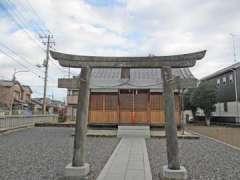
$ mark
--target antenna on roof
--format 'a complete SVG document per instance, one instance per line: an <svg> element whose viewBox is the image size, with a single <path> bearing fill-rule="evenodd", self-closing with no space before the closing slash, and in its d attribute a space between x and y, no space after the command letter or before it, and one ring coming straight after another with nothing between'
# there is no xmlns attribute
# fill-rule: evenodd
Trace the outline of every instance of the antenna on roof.
<svg viewBox="0 0 240 180"><path fill-rule="evenodd" d="M236 43L237 39L236 40L237 36L240 36L237 34L230 33L230 34L232 38L233 45L233 49L234 63L238 62L237 61L237 56L236 52L237 54L236 47L237 41Z"/></svg>

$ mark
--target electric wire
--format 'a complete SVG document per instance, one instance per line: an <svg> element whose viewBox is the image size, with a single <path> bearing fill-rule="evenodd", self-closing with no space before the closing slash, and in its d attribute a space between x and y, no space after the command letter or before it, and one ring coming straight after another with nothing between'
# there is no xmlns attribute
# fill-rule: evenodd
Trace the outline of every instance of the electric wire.
<svg viewBox="0 0 240 180"><path fill-rule="evenodd" d="M63 73L69 73L74 76L75 76L77 75L71 72L66 72L68 71L58 66L54 60L50 59L53 65L55 65L59 71L61 71Z"/></svg>
<svg viewBox="0 0 240 180"><path fill-rule="evenodd" d="M30 7L32 11L35 15L37 18L38 16L38 19L42 22L43 22L40 16L39 16L32 6L30 2L27 0L24 1L27 2L28 6ZM64 73L68 73L64 71L66 70L60 68L59 66L54 63L54 61L52 61L54 65L58 68L58 70ZM74 76L75 75L77 75L70 72L70 74ZM49 33L50 31L46 28ZM9 2L11 1L9 0L8 0ZM39 27L41 28L40 25ZM45 23L41 23L43 24ZM43 29L42 30L43 32Z"/></svg>
<svg viewBox="0 0 240 180"><path fill-rule="evenodd" d="M9 8L9 1L7 0L8 1L4 1L8 3L8 5L3 3L4 2L0 2L0 7L8 14L10 18L15 24L18 28L24 31L24 32L28 37L30 39L37 45L38 45L40 49L44 52L45 52L45 49L40 45L41 43L34 38L32 37L31 33L30 33L28 28L25 26L24 22L22 22L18 16L14 11L10 11Z"/></svg>
<svg viewBox="0 0 240 180"><path fill-rule="evenodd" d="M44 73L44 71L39 68L35 67L37 66L33 64L24 57L20 55L19 55L13 50L5 45L1 43L0 44L1 45L11 52L15 56L19 59L24 60L24 62L28 62L27 63L35 68L35 70L37 70L42 73ZM16 57L15 60L16 61L19 63L17 64L21 63L21 66L25 66L24 67L29 69L30 68L21 62L18 61L20 60L16 60ZM0 48L1 52L8 56L9 58L9 54L4 51L2 51L4 50ZM51 76L49 74L49 78L54 81L56 80ZM11 55L10 59L12 57Z"/></svg>
<svg viewBox="0 0 240 180"><path fill-rule="evenodd" d="M17 53L12 49L0 42L0 46L1 46L8 50L9 51L17 57L18 57L27 62L27 63L35 68L39 71L44 72L38 68L36 68L36 65L31 62L25 57L24 56Z"/></svg>
<svg viewBox="0 0 240 180"><path fill-rule="evenodd" d="M27 4L19 0L13 0L15 1L10 0L8 1L12 3L11 4L15 5L17 13L21 12L21 16L27 26L31 29L31 28L35 30L34 31L44 35L46 34L47 30L44 30L42 22L38 19L36 15L34 15L32 11Z"/></svg>
<svg viewBox="0 0 240 180"><path fill-rule="evenodd" d="M35 16L39 19L40 23L44 25L43 30L45 33L45 29L46 30L48 34L53 34L51 32L46 25L40 16L33 7L29 0L25 0L26 3L24 4L27 4L33 13L34 15L35 13Z"/></svg>
<svg viewBox="0 0 240 180"><path fill-rule="evenodd" d="M18 60L14 57L8 54L4 51L1 49L0 50L1 54L2 53L17 63L21 66L28 70L30 72L37 76L39 78L43 78L43 77L30 69L28 69L30 68Z"/></svg>

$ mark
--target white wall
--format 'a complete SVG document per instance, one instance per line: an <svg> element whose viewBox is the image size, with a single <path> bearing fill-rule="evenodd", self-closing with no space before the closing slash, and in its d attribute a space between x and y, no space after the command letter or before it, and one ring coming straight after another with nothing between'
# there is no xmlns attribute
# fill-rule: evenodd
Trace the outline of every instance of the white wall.
<svg viewBox="0 0 240 180"><path fill-rule="evenodd" d="M224 111L224 103L218 103L214 106L216 106L216 111L212 113L212 116L229 117L240 117L240 102L236 103L235 101L233 102L227 102L227 107L228 105L227 112ZM204 116L204 114L202 110L200 109L197 110L197 115L200 116Z"/></svg>

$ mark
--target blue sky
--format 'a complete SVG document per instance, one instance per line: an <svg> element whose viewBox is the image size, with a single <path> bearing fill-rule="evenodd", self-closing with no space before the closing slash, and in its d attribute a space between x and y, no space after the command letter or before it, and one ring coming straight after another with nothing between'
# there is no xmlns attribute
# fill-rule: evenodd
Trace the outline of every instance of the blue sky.
<svg viewBox="0 0 240 180"><path fill-rule="evenodd" d="M214 0L210 1L206 0L187 0L183 1L177 0L172 1L164 0L100 0L70 0L66 1L52 0L12 0L8 1L4 0L0 2L14 17L10 17L7 11L0 8L0 42L13 50L23 58L14 57L20 62L26 65L29 70L35 72L17 74L17 79L21 82L32 86L34 92L33 96L41 96L42 92L43 80L35 75L36 74L43 76L43 69L36 68L35 64L42 64L45 57L44 48L39 37L39 33L46 33L45 29L49 29L53 34L56 42L56 50L69 53L92 55L117 56L147 56L148 54L163 55L167 55L192 52L207 49L207 56L193 68L191 68L192 73L198 78L203 77L221 68L225 67L234 63L233 56L232 39L229 33L240 34L240 27L239 23L240 13L239 9L240 5L240 0L234 0L224 1ZM54 60L50 61L48 88L48 95L63 100L66 95L66 91L57 88L57 78L66 77L68 69L61 68ZM7 79L11 79L14 69L20 70L27 69L0 52L0 78ZM236 36L237 59L240 60L240 38ZM25 22L23 27L16 24L13 19L17 15L21 14L17 21L24 19ZM78 74L79 70L75 69L71 69L72 74ZM7 51L0 43L0 49ZM31 65L25 61L30 61Z"/></svg>

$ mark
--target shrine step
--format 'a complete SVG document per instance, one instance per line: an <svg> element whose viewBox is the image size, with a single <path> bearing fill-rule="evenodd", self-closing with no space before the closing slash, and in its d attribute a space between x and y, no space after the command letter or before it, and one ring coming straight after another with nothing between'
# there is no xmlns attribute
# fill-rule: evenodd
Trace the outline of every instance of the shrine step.
<svg viewBox="0 0 240 180"><path fill-rule="evenodd" d="M118 126L117 137L140 137L149 138L150 136L150 126Z"/></svg>

